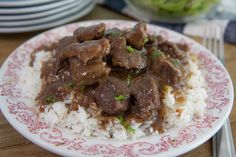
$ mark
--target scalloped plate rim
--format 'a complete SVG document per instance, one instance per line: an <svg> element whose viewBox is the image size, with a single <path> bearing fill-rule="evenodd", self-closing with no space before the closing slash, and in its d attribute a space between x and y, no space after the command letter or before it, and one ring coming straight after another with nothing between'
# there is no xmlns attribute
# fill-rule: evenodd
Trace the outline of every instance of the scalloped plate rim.
<svg viewBox="0 0 236 157"><path fill-rule="evenodd" d="M222 118L221 116L221 121L209 132L204 137L199 140L195 140L195 142L187 147L183 148L179 147L174 149L175 151L170 152L168 151L163 153L157 154L156 155L163 155L167 156L180 155L187 152L200 145L206 141L218 131L224 123L225 121L228 117L231 111L232 110L234 97L233 84L230 76L224 65L208 50L195 41L177 32L158 26L153 25L151 24L147 24L150 26L154 27L158 27L171 33L175 34L176 36L180 36L189 41L190 41L196 45L196 44L206 51L212 57L216 60L218 65L220 64L223 69L226 73L228 79L229 77L229 88L228 86L231 96L230 94L227 110L224 117ZM55 153L58 154L66 156L73 154L69 154L62 149L55 149L59 147L57 147L47 143L48 142L42 141L38 141L32 136L27 135L27 133L29 133L28 129L26 132L21 126L15 123L21 123L16 120L17 119L12 119L11 116L12 116L8 111L7 104L4 108L3 105L0 105L0 108L3 114L9 123L21 134L26 138L36 144L45 149ZM34 39L37 38L43 34L52 30L59 29L66 26L76 24L96 23L101 22L117 22L133 24L137 22L136 21L116 20L89 20L91 21L78 22L65 25L43 32L28 40L23 43L14 50L4 62L2 65L0 73L0 78L2 78L2 76L8 62L15 51L24 44L29 42ZM0 96L0 100L2 99Z"/></svg>

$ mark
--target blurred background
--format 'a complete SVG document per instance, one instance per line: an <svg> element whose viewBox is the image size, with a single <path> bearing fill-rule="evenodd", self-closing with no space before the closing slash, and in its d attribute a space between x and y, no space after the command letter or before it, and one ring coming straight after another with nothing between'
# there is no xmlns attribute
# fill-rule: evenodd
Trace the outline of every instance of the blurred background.
<svg viewBox="0 0 236 157"><path fill-rule="evenodd" d="M92 0L0 0L0 33L11 33L28 32L32 31L45 29L57 26L73 21L82 17L91 12L95 5L95 2Z"/></svg>
<svg viewBox="0 0 236 157"><path fill-rule="evenodd" d="M86 15L93 11L94 7L99 5L124 16L131 17L132 19L139 20L151 23L175 30L176 31L189 35L196 36L202 36L205 25L212 23L220 25L225 32L225 41L227 42L236 43L236 38L232 34L236 35L236 30L232 28L236 27L234 20L236 20L236 0L0 0L0 33L16 33L29 32L47 29L68 23L79 20Z"/></svg>

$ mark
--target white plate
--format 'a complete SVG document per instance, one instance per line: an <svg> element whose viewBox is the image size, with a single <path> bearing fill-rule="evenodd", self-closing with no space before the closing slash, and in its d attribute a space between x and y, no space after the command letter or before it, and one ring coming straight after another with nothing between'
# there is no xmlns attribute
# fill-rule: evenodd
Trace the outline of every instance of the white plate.
<svg viewBox="0 0 236 157"><path fill-rule="evenodd" d="M12 14L8 15L1 15L0 13L0 22L2 23L3 21L7 22L5 21L21 20L25 20L30 19L43 17L47 16L60 12L62 12L70 8L74 7L74 6L84 2L85 1L78 0L80 1L76 1L73 3L68 4L61 6L60 6L56 8L48 10L42 12L38 12L30 14L26 14L10 15Z"/></svg>
<svg viewBox="0 0 236 157"><path fill-rule="evenodd" d="M96 4L92 3L86 7L78 13L72 15L64 18L57 21L50 22L45 24L41 24L34 26L18 27L0 27L0 33L14 33L29 32L37 30L40 30L53 27L70 22L77 19L82 17L89 13L95 6L95 5Z"/></svg>
<svg viewBox="0 0 236 157"><path fill-rule="evenodd" d="M0 6L3 7L12 7L27 6L36 5L48 3L55 1L60 1L58 0L9 0L11 1L7 0L1 0L0 2Z"/></svg>
<svg viewBox="0 0 236 157"><path fill-rule="evenodd" d="M186 126L181 126L172 128L162 134L158 135L148 136L134 140L121 141L115 140L103 140L96 138L89 138L76 135L69 135L61 129L54 127L52 128L47 124L41 121L37 116L34 108L28 106L35 106L29 103L28 99L24 97L22 93L24 86L21 85L19 80L22 73L27 72L27 69L32 51L46 43L49 44L58 40L64 36L72 35L73 31L79 26L88 26L102 22L106 24L108 28L117 27L121 29L133 27L136 22L113 20L101 20L99 21L91 21L76 23L60 27L43 33L29 40L16 49L9 57L2 66L0 74L0 99L1 103L0 107L2 112L8 121L15 129L29 140L38 145L50 151L58 154L62 156L97 156L115 157L119 156L138 157L148 156L163 157L171 157L180 155L198 146L207 140L218 131L228 117L232 108L234 96L232 81L226 69L221 63L210 51L191 39L180 34L161 27L151 25L147 25L147 29L149 33L163 34L169 40L176 42L184 42L191 45L191 51L196 54L199 58L201 70L206 72L205 80L208 86L207 90L208 94L206 111L202 119L195 119Z"/></svg>
<svg viewBox="0 0 236 157"><path fill-rule="evenodd" d="M43 11L55 8L71 3L75 2L77 0L65 0L61 1L57 1L49 4L36 6L27 7L15 8L11 8L3 9L5 8L0 8L0 14L19 14L30 13Z"/></svg>
<svg viewBox="0 0 236 157"><path fill-rule="evenodd" d="M59 12L59 13L44 17L30 20L12 21L3 21L5 22L0 21L0 27L19 27L23 26L36 25L46 23L53 21L56 21L68 16L69 15L76 14L80 14L80 12L83 8L87 6L91 3L92 3L91 0L87 0L81 3L75 4L77 3L73 3L74 5L74 7L66 10L67 11L63 11Z"/></svg>

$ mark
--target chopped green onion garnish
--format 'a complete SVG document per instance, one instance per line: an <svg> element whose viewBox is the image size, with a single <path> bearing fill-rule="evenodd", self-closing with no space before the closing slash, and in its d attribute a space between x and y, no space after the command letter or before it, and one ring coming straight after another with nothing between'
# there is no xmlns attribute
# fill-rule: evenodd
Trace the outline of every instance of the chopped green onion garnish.
<svg viewBox="0 0 236 157"><path fill-rule="evenodd" d="M116 118L118 118L120 124L123 125L124 125L125 120L123 116L120 115Z"/></svg>
<svg viewBox="0 0 236 157"><path fill-rule="evenodd" d="M119 101L123 101L127 98L123 95L119 95L115 97L115 100Z"/></svg>
<svg viewBox="0 0 236 157"><path fill-rule="evenodd" d="M178 59L173 59L172 62L174 64L177 66L181 63L180 62Z"/></svg>
<svg viewBox="0 0 236 157"><path fill-rule="evenodd" d="M83 93L85 89L85 86L81 86L80 88L80 92Z"/></svg>
<svg viewBox="0 0 236 157"><path fill-rule="evenodd" d="M112 31L110 34L113 38L121 36L122 33L118 31Z"/></svg>
<svg viewBox="0 0 236 157"><path fill-rule="evenodd" d="M128 86L130 84L133 78L132 77L129 73L126 79L127 83Z"/></svg>
<svg viewBox="0 0 236 157"><path fill-rule="evenodd" d="M162 56L162 52L159 50L157 50L153 52L152 55L152 59L154 60Z"/></svg>
<svg viewBox="0 0 236 157"><path fill-rule="evenodd" d="M135 134L135 129L133 128L129 125L126 129L129 133L134 134Z"/></svg>
<svg viewBox="0 0 236 157"><path fill-rule="evenodd" d="M130 46L126 46L127 51L130 53L134 52L134 48Z"/></svg>
<svg viewBox="0 0 236 157"><path fill-rule="evenodd" d="M146 44L149 40L149 39L146 35L144 38L144 44Z"/></svg>
<svg viewBox="0 0 236 157"><path fill-rule="evenodd" d="M54 103L56 101L54 96L49 96L46 98L46 102L49 104Z"/></svg>
<svg viewBox="0 0 236 157"><path fill-rule="evenodd" d="M120 124L123 126L124 126L125 129L130 133L134 134L135 133L135 129L131 127L129 123L127 122L123 116L120 115L116 118L118 119Z"/></svg>
<svg viewBox="0 0 236 157"><path fill-rule="evenodd" d="M72 89L77 85L73 82L69 82L65 84L66 87Z"/></svg>

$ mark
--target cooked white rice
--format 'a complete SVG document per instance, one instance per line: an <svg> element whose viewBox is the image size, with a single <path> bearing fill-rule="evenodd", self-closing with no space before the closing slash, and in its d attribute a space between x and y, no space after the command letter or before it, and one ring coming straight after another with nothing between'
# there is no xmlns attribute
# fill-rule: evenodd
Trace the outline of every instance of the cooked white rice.
<svg viewBox="0 0 236 157"><path fill-rule="evenodd" d="M147 121L144 123L140 123L133 121L131 123L131 127L136 131L133 133L131 133L124 128L119 122L118 119L113 121L109 121L109 123L104 130L101 128L97 119L92 117L91 113L87 111L84 107L79 107L78 111L68 112L69 108L65 105L70 102L70 98L64 102L56 102L53 104L46 107L44 112L40 113L39 116L40 118L53 127L58 127L65 130L69 134L77 134L90 137L97 137L105 139L109 138L113 138L119 140L123 140L140 137L147 135L154 134L158 134L157 130L154 132L151 126L152 121ZM164 130L177 126L184 126L192 120L193 116L202 117L206 106L205 99L207 98L206 85L204 79L195 59L189 61L190 70L192 74L187 80L187 84L188 88L184 91L183 95L185 95L185 101L180 103L176 101L175 96L172 92L174 90L170 87L167 87L165 95L163 102L166 107L166 113L165 117ZM50 57L49 53L44 51L39 51L36 55L35 61L33 67L28 67L24 74L22 76L22 83L24 86L24 90L25 96L29 104L37 104L33 101L39 92L41 87L40 70L43 61L45 61Z"/></svg>

